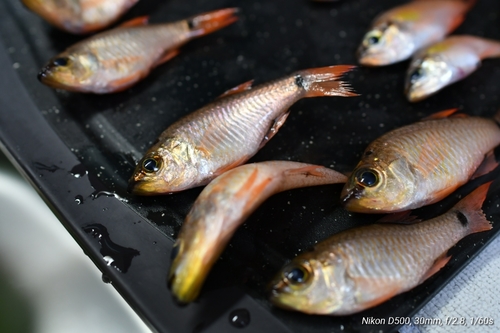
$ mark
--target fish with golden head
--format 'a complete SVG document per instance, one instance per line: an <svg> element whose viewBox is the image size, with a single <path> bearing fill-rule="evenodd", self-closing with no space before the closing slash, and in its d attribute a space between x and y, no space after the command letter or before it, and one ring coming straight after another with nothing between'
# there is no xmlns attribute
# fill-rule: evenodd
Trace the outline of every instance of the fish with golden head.
<svg viewBox="0 0 500 333"><path fill-rule="evenodd" d="M384 66L408 59L421 48L441 40L461 24L465 16L476 0L415 0L394 8L380 15L374 20L370 29L365 35L357 52L359 63L368 66Z"/></svg>
<svg viewBox="0 0 500 333"><path fill-rule="evenodd" d="M356 96L345 81L339 80L344 73L351 70L354 66L340 65L299 71L281 79L250 88L251 82L245 83L231 90L211 103L179 120L167 128L139 162L129 182L129 191L134 194L145 195L167 194L207 184L213 179L224 172L244 163L268 142L278 131L288 117L289 109L297 100L308 97L329 96Z"/></svg>
<svg viewBox="0 0 500 333"><path fill-rule="evenodd" d="M339 183L344 183L348 177L335 171L321 166L289 161L268 161L239 166L222 174L207 185L197 199L182 226L172 251L172 261L169 277L169 284L174 295L179 302L186 303L193 301L198 295L203 283L211 268L222 252L236 230L257 207L269 197L276 193L291 189L303 187Z"/></svg>
<svg viewBox="0 0 500 333"><path fill-rule="evenodd" d="M94 32L102 29L110 25L117 20L130 8L138 2L138 0L41 0L22 0L23 4L51 24L62 30L75 34L84 34Z"/></svg>
<svg viewBox="0 0 500 333"><path fill-rule="evenodd" d="M451 36L440 42L434 44L417 52L413 57L406 75L405 88L405 94L410 102L415 102L420 101L432 95L445 87L466 77L475 71L481 64L482 59L494 57L500 57L500 42L475 36L463 35Z"/></svg>
<svg viewBox="0 0 500 333"><path fill-rule="evenodd" d="M206 13L183 20L171 23L157 24L148 25L146 17L137 18L111 30L97 34L70 47L49 61L39 74L38 79L43 83L54 88L80 92L103 94L122 91L130 87L148 75L151 69L169 60L177 54L180 47L191 39L211 33L229 25L237 20L236 8L227 8Z"/></svg>
<svg viewBox="0 0 500 333"><path fill-rule="evenodd" d="M445 266L450 259L445 253L460 240L470 234L490 230L492 227L481 210L481 206L486 196L490 183L481 186L460 201L446 213L433 219L409 225L399 224L376 224L344 231L325 240L316 245L312 252L307 252L293 259L291 263L285 266L272 282L271 302L277 306L310 314L331 315L349 315L377 305L422 283Z"/></svg>
<svg viewBox="0 0 500 333"><path fill-rule="evenodd" d="M341 201L346 209L353 212L368 213L390 213L406 211L434 203L444 198L473 177L486 173L497 166L492 151L500 142L500 129L497 123L500 114L495 115L495 119L467 116L462 114L454 115L455 109L440 112L419 122L390 131L374 141L366 148L361 160L351 174L341 194Z"/></svg>

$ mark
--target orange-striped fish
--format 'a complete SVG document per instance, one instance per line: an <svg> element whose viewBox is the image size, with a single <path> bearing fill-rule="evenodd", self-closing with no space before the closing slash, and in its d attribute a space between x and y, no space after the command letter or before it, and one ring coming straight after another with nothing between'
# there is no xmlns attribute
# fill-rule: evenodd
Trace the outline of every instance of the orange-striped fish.
<svg viewBox="0 0 500 333"><path fill-rule="evenodd" d="M420 101L437 92L443 88L466 77L476 70L481 64L482 59L493 57L500 57L500 42L478 37L465 35L455 36L451 36L444 40L421 50L414 55L406 75L405 92L407 97L410 102Z"/></svg>
<svg viewBox="0 0 500 333"><path fill-rule="evenodd" d="M43 18L51 24L65 31L76 34L83 34L97 31L106 27L114 22L130 8L138 2L138 0L22 0L23 4L28 8Z"/></svg>
<svg viewBox="0 0 500 333"><path fill-rule="evenodd" d="M380 15L374 20L370 29L365 35L357 53L360 64L370 66L382 66L392 64L410 58L415 52L421 48L441 40L461 24L465 16L476 0L414 0L407 4L396 7Z"/></svg>
<svg viewBox="0 0 500 333"><path fill-rule="evenodd" d="M191 18L171 23L147 25L147 19L143 18L134 19L117 28L97 34L72 46L54 58L43 68L38 77L41 82L55 88L73 91L103 94L121 91L128 88L148 75L151 69L167 61L178 54L178 48L193 38L205 35L220 29L236 21L236 9L228 8L198 15Z"/></svg>
<svg viewBox="0 0 500 333"><path fill-rule="evenodd" d="M485 156L500 144L500 129L495 120L491 119L461 115L448 116L457 110L448 110L436 114L422 121L388 132L370 144L366 149L361 160L352 173L342 192L342 200L345 207L349 211L369 213L383 213L404 211L416 208L436 202L444 198L469 180L474 174L478 175L483 174L496 166L493 155L486 159ZM495 116L498 122L500 113ZM478 168L485 159L482 167Z"/></svg>
<svg viewBox="0 0 500 333"><path fill-rule="evenodd" d="M344 231L316 245L313 251L304 253L285 266L273 282L271 302L278 306L311 314L334 315L348 315L375 306L422 283L446 265L450 258L445 253L460 240L469 234L489 230L493 228L480 209L490 185L486 183L467 196L446 213L433 219L409 225L393 224L377 224Z"/></svg>
<svg viewBox="0 0 500 333"><path fill-rule="evenodd" d="M161 134L156 144L152 146L138 164L129 182L129 191L135 194L146 195L166 194L206 184L217 176L247 161L274 136L287 119L291 105L301 98L323 96L356 96L345 81L338 81L344 73L351 70L353 66L343 65L310 69L297 72L284 78L249 89L251 81L241 85L211 103L174 123Z"/></svg>
<svg viewBox="0 0 500 333"><path fill-rule="evenodd" d="M243 165L229 171L221 175L208 184L198 197L182 226L172 252L172 263L169 276L169 281L173 294L180 302L185 303L193 301L198 295L203 283L211 268L222 252L236 230L256 208L272 195L286 190L303 187L339 183L344 183L347 177L333 170L320 166L288 161L270 161L258 163Z"/></svg>

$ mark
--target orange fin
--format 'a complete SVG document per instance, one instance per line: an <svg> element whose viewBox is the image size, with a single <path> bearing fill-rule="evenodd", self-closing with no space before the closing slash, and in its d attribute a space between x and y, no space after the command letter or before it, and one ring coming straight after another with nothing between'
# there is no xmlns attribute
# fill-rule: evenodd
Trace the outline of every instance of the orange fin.
<svg viewBox="0 0 500 333"><path fill-rule="evenodd" d="M375 222L378 223L390 223L407 224L411 224L416 223L422 221L417 216L411 215L412 210L406 210L408 211L404 211L388 214Z"/></svg>
<svg viewBox="0 0 500 333"><path fill-rule="evenodd" d="M446 252L445 252L437 258L433 264L429 269L422 277L419 282L419 284L423 282L435 274L443 267L448 263L451 258L451 256L447 256Z"/></svg>
<svg viewBox="0 0 500 333"><path fill-rule="evenodd" d="M238 166L241 165L247 161L250 157L249 156L245 156L237 160L232 163L227 165L220 168L214 172L214 177L232 169L233 169Z"/></svg>
<svg viewBox="0 0 500 333"><path fill-rule="evenodd" d="M454 185L456 186L449 187L436 192L433 195L433 200L429 203L433 203L441 200L445 198L455 191L459 186L458 185Z"/></svg>
<svg viewBox="0 0 500 333"><path fill-rule="evenodd" d="M280 128L285 122L290 112L288 111L277 118L267 133L264 137L259 147L259 150L277 133Z"/></svg>
<svg viewBox="0 0 500 333"><path fill-rule="evenodd" d="M481 207L486 197L489 188L491 184L491 181L480 186L457 203L453 208L463 215L461 219L458 213L457 217L461 224L468 228L468 234L489 230L493 227L482 211Z"/></svg>
<svg viewBox="0 0 500 333"><path fill-rule="evenodd" d="M149 16L140 16L125 22L119 25L119 27L130 27L143 26L148 24L149 20Z"/></svg>
<svg viewBox="0 0 500 333"><path fill-rule="evenodd" d="M243 83L233 88L228 90L218 97L219 98L220 98L243 92L243 91L250 90L254 81L255 80L250 80L248 81Z"/></svg>
<svg viewBox="0 0 500 333"><path fill-rule="evenodd" d="M190 28L190 33L191 37L194 37L206 35L225 27L233 23L239 19L235 14L238 12L238 8L227 8L225 9L217 10L198 15L191 18L187 19L188 24Z"/></svg>
<svg viewBox="0 0 500 333"><path fill-rule="evenodd" d="M400 281L394 281L388 278L385 278L387 281L383 283L376 283L381 281L383 278L368 277L364 278L360 277L353 277L354 282L358 289L362 295L357 295L358 302L362 303L364 309L373 307L388 300L403 291ZM373 297L368 297L373 294L377 295ZM368 298L368 300L364 299Z"/></svg>
<svg viewBox="0 0 500 333"><path fill-rule="evenodd" d="M470 179L474 179L486 174L490 172L496 168L499 164L496 160L495 158L494 151L492 150L486 154L485 158L478 168L476 170Z"/></svg>
<svg viewBox="0 0 500 333"><path fill-rule="evenodd" d="M304 97L336 96L349 97L358 96L360 95L353 91L348 82L339 80L344 74L355 68L355 66L349 65L340 65L336 66L332 66L308 69L295 73L295 83L300 87L305 89L306 93Z"/></svg>
<svg viewBox="0 0 500 333"><path fill-rule="evenodd" d="M459 110L457 109L459 108L452 108L454 109L449 109L432 114L431 115L424 118L421 120L429 120L446 118L452 115Z"/></svg>
<svg viewBox="0 0 500 333"><path fill-rule="evenodd" d="M165 53L161 58L157 60L153 66L155 67L160 65L168 61L179 54L180 51L178 49L174 49Z"/></svg>

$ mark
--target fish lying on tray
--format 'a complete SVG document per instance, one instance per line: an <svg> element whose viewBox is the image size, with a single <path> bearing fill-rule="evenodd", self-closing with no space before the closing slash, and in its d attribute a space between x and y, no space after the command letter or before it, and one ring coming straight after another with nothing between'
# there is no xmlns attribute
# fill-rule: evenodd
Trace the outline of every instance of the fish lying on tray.
<svg viewBox="0 0 500 333"><path fill-rule="evenodd" d="M311 314L346 315L361 311L379 304L396 295L412 289L440 270L451 259L446 254L448 249L469 234L488 230L492 228L481 210L481 206L486 196L490 183L481 186L460 201L446 213L433 219L409 225L395 224L377 224L348 230L335 235L316 245L313 250L297 257L289 264L285 266L272 283L271 302L278 306Z"/></svg>
<svg viewBox="0 0 500 333"><path fill-rule="evenodd" d="M465 35L455 36L451 36L440 42L434 44L417 52L414 56L411 62L406 76L405 89L406 96L410 102L416 102L424 99L445 87L464 78L474 72L481 64L482 59L494 57L500 57L500 42L493 40L472 36Z"/></svg>
<svg viewBox="0 0 500 333"><path fill-rule="evenodd" d="M494 119L454 114L456 108L435 114L419 122L390 131L374 141L365 150L361 160L351 174L341 194L343 204L347 210L355 212L372 213L389 213L400 212L421 207L443 199L474 176L485 174L497 166L492 150L500 144L500 129L496 121L500 121L500 112L496 114Z"/></svg>
<svg viewBox="0 0 500 333"><path fill-rule="evenodd" d="M310 186L340 183L344 183L348 177L333 170L321 166L289 161L269 161L258 163L243 165L222 174L207 185L198 197L183 224L174 246L172 254L172 263L169 276L169 283L174 296L182 303L191 302L196 298L209 271L224 249L237 228L245 221L247 217L269 197L277 193L291 189Z"/></svg>
<svg viewBox="0 0 500 333"><path fill-rule="evenodd" d="M102 29L110 25L114 22L134 5L139 1L137 0L22 0L23 4L51 24L65 31L76 34L82 34L94 32Z"/></svg>
<svg viewBox="0 0 500 333"><path fill-rule="evenodd" d="M148 25L145 17L132 20L114 29L94 35L70 47L52 59L41 71L38 76L41 82L54 88L80 92L103 94L122 91L130 87L148 75L151 69L169 60L179 53L178 48L190 40L216 31L236 21L236 8L227 8L206 13L183 20L170 23Z"/></svg>
<svg viewBox="0 0 500 333"><path fill-rule="evenodd" d="M477 0L415 0L394 8L380 15L374 20L370 29L365 35L357 52L359 63L368 66L384 66L408 59L418 50L423 47L441 40L460 25L464 19L466 14Z"/></svg>
<svg viewBox="0 0 500 333"><path fill-rule="evenodd" d="M244 163L268 142L278 131L288 117L289 109L297 100L308 97L329 96L356 96L346 82L340 80L343 74L351 70L353 66L342 65L302 70L277 80L249 89L250 83L245 83L228 92L211 103L179 120L166 129L137 165L129 183L129 191L134 194L145 195L167 194L207 184L213 179L224 172Z"/></svg>

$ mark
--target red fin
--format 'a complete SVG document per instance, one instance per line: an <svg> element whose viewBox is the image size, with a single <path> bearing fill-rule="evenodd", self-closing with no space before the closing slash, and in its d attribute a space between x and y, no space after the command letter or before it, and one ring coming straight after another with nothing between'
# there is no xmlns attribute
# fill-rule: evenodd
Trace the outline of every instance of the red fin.
<svg viewBox="0 0 500 333"><path fill-rule="evenodd" d="M434 193L432 202L436 202L441 200L445 198L455 191L459 186L457 185L454 186L446 188Z"/></svg>
<svg viewBox="0 0 500 333"><path fill-rule="evenodd" d="M449 109L432 114L429 116L422 119L423 120L429 120L446 118L452 115L459 110L457 109L459 108L452 108L454 109Z"/></svg>
<svg viewBox="0 0 500 333"><path fill-rule="evenodd" d="M198 36L202 36L213 32L225 27L233 23L238 20L238 17L234 15L238 12L238 8L226 8L228 9L223 9L209 12L187 19L191 30L190 33L192 37Z"/></svg>
<svg viewBox="0 0 500 333"><path fill-rule="evenodd" d="M340 77L355 68L355 66L349 65L340 65L336 66L331 66L318 68L314 68L297 72L296 75L296 84L302 87L307 91L304 97L335 96L350 97L359 96L357 93L355 93L346 81L339 81Z"/></svg>
<svg viewBox="0 0 500 333"><path fill-rule="evenodd" d="M125 22L119 25L119 27L128 27L143 26L148 24L149 20L149 16L140 16L142 17L137 17L128 21Z"/></svg>
<svg viewBox="0 0 500 333"><path fill-rule="evenodd" d="M422 221L417 216L411 215L411 210L406 210L408 211L404 211L388 214L375 222L380 223L392 223L405 224L409 224L416 223Z"/></svg>
<svg viewBox="0 0 500 333"><path fill-rule="evenodd" d="M491 182L482 185L476 189L457 203L454 207L454 209L462 213L466 217L466 221L460 220L461 224L465 222L467 224L468 232L469 234L484 231L490 230L492 227L491 223L486 219L486 217L482 211L481 207L486 197L489 188L491 184Z"/></svg>
<svg viewBox="0 0 500 333"><path fill-rule="evenodd" d="M432 266L429 269L422 277L419 282L419 284L423 282L435 274L443 267L448 263L451 258L451 256L447 256L446 252L440 256L436 259Z"/></svg>
<svg viewBox="0 0 500 333"><path fill-rule="evenodd" d="M478 168L476 170L470 179L474 179L483 175L487 174L496 168L499 164L496 160L495 158L494 151L492 150L486 154L485 158Z"/></svg>
<svg viewBox="0 0 500 333"><path fill-rule="evenodd" d="M274 123L269 130L262 141L259 147L259 150L275 135L286 120L289 114L289 111L277 118Z"/></svg>
<svg viewBox="0 0 500 333"><path fill-rule="evenodd" d="M243 83L233 88L228 90L218 97L219 98L220 98L243 92L243 91L250 90L254 81L255 80L250 80L248 81Z"/></svg>
<svg viewBox="0 0 500 333"><path fill-rule="evenodd" d="M177 55L178 55L180 51L178 49L174 49L169 51L162 56L162 58L158 59L153 66L155 67L160 65L168 61Z"/></svg>

